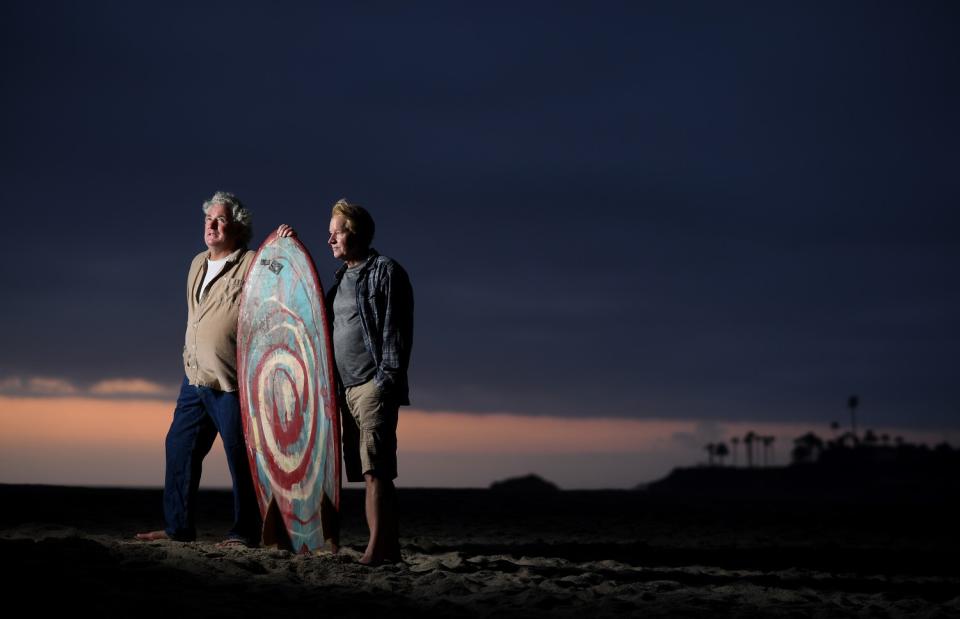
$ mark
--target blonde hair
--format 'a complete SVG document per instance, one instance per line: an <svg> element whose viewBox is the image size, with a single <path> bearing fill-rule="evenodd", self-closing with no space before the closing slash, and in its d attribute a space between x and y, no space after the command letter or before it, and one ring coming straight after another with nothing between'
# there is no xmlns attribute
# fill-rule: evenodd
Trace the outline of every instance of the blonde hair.
<svg viewBox="0 0 960 619"><path fill-rule="evenodd" d="M372 242L375 231L375 224L373 219L369 212L360 205L351 203L344 198L340 198L332 207L332 216L340 216L344 221L344 227L357 238L358 242L365 248L369 248Z"/></svg>

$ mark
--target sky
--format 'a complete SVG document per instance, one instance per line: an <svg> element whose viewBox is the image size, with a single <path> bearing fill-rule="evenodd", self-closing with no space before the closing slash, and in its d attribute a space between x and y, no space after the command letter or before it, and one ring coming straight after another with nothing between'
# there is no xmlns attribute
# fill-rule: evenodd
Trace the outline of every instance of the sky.
<svg viewBox="0 0 960 619"><path fill-rule="evenodd" d="M217 190L233 191L253 210L255 247L280 223L293 224L326 284L338 266L325 245L331 204L342 196L366 206L378 222L374 247L401 262L412 278L416 300L410 407L400 421L400 484L482 486L509 475L538 472L565 487L629 487L705 459L703 444L759 428L777 437L777 463L787 463L791 439L808 429L829 437L831 421L848 422L847 398L859 395L859 425L920 440L960 442L957 350L960 345L960 210L960 38L960 6L951 2L506 2L462 3L74 2L13 0L0 6L0 207L7 235L0 247L0 482L157 485L162 477L162 441L180 379L186 270L203 248L201 204ZM214 454L208 479L225 483Z"/></svg>

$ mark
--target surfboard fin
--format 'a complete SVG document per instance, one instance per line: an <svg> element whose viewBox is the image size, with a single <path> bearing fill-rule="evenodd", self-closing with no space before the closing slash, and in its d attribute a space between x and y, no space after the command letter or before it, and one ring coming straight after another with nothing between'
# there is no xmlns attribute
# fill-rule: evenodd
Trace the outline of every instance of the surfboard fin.
<svg viewBox="0 0 960 619"><path fill-rule="evenodd" d="M337 508L325 492L321 496L320 513L320 517L324 540L330 545L330 549L335 552L338 550L340 537L340 516Z"/></svg>
<svg viewBox="0 0 960 619"><path fill-rule="evenodd" d="M284 523L275 497L273 497L264 516L262 538L263 536L263 545L268 546L276 545L278 549L282 550L293 551L293 545Z"/></svg>

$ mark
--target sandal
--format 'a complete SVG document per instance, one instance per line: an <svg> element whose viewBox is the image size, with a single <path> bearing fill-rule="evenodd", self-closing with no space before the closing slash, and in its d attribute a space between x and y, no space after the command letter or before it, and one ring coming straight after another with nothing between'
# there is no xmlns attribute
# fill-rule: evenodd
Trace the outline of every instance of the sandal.
<svg viewBox="0 0 960 619"><path fill-rule="evenodd" d="M219 548L240 547L248 548L252 546L244 540L239 538L227 538L215 545Z"/></svg>

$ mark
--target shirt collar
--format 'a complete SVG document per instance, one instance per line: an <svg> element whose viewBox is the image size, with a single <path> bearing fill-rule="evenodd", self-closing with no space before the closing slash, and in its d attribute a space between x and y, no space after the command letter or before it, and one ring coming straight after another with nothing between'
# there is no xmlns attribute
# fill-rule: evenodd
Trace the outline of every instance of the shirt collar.
<svg viewBox="0 0 960 619"><path fill-rule="evenodd" d="M247 248L245 246L241 246L232 252L227 256L227 263L231 263L236 261L240 258L242 254L246 252ZM208 250L206 255L206 259L210 261L210 251Z"/></svg>
<svg viewBox="0 0 960 619"><path fill-rule="evenodd" d="M368 256L361 268L358 274L358 277L363 275L368 269L372 263L380 254L372 246L368 251ZM347 264L344 262L338 269L335 274L335 279L339 281L348 268Z"/></svg>

